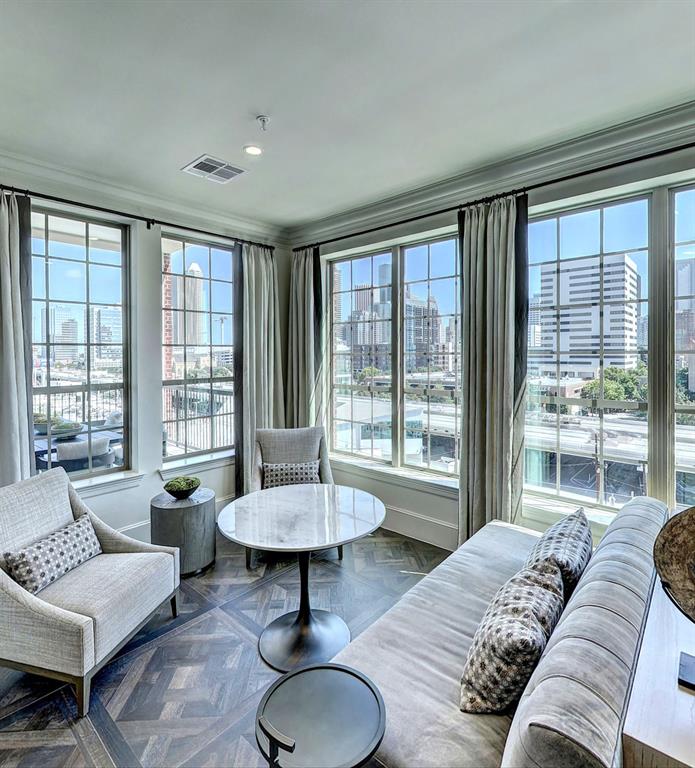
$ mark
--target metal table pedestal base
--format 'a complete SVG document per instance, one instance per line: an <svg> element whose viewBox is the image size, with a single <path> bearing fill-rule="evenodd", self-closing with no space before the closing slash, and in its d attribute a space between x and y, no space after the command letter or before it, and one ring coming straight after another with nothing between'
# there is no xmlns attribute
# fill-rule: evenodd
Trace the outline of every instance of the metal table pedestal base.
<svg viewBox="0 0 695 768"><path fill-rule="evenodd" d="M308 574L310 553L301 551L298 555L301 587L300 607L298 611L289 612L276 619L267 626L259 638L259 652L264 661L278 671L287 672L297 667L329 661L350 642L350 631L347 625L339 616L324 610L312 610L309 601Z"/></svg>

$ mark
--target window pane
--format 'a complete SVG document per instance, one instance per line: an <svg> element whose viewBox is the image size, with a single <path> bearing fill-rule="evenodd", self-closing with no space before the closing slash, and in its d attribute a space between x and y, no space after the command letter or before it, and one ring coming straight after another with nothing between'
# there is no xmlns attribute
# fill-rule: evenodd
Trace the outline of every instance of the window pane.
<svg viewBox="0 0 695 768"><path fill-rule="evenodd" d="M676 193L675 198L675 236L676 242L695 241L695 189L688 190Z"/></svg>
<svg viewBox="0 0 695 768"><path fill-rule="evenodd" d="M528 256L530 265L550 261L554 262L557 258L557 219L551 219L534 222L530 222L528 228Z"/></svg>
<svg viewBox="0 0 695 768"><path fill-rule="evenodd" d="M421 280L426 280L428 277L428 250L426 245L419 246L404 249L404 259L405 267L404 278L406 282L411 282Z"/></svg>
<svg viewBox="0 0 695 768"><path fill-rule="evenodd" d="M161 242L162 246L162 271L165 273L183 274L183 243L179 241L166 238L162 238Z"/></svg>
<svg viewBox="0 0 695 768"><path fill-rule="evenodd" d="M48 325L50 337L49 341L55 344L84 344L86 340L86 305L80 304L65 304L50 302L48 306ZM41 314L41 325L45 327L46 312L44 304Z"/></svg>
<svg viewBox="0 0 695 768"><path fill-rule="evenodd" d="M350 261L341 261L339 262L334 262L332 266L333 276L332 275L333 285L333 293L350 290L351 286L351 276Z"/></svg>
<svg viewBox="0 0 695 768"><path fill-rule="evenodd" d="M601 215L600 210L591 210L560 217L560 259L567 259L592 255L600 253L600 221Z"/></svg>
<svg viewBox="0 0 695 768"><path fill-rule="evenodd" d="M212 281L212 303L211 307L213 312L224 313L233 313L233 289L231 284L227 283ZM191 304L190 309L195 308Z"/></svg>
<svg viewBox="0 0 695 768"><path fill-rule="evenodd" d="M48 259L49 271L49 298L61 301L71 301L86 302L86 268L85 264L54 260Z"/></svg>
<svg viewBox="0 0 695 768"><path fill-rule="evenodd" d="M46 305L45 301L32 301L32 342L36 344L45 344L47 340Z"/></svg>
<svg viewBox="0 0 695 768"><path fill-rule="evenodd" d="M457 274L456 251L456 241L453 239L432 243L430 249L430 278L453 276Z"/></svg>
<svg viewBox="0 0 695 768"><path fill-rule="evenodd" d="M675 385L676 390L675 395L676 405L695 403L695 354L688 354L678 355L677 353L675 363L675 376L676 380Z"/></svg>
<svg viewBox="0 0 695 768"><path fill-rule="evenodd" d="M648 243L648 204L645 199L607 207L604 210L603 241L603 249L605 253L646 248Z"/></svg>
<svg viewBox="0 0 695 768"><path fill-rule="evenodd" d="M168 274L163 274L162 285L162 297L163 307L169 307L175 309L184 310L184 278L179 276L175 276Z"/></svg>
<svg viewBox="0 0 695 768"><path fill-rule="evenodd" d="M232 281L233 277L232 264L232 255L231 251L212 247L210 252L211 260L211 277L218 280Z"/></svg>
<svg viewBox="0 0 695 768"><path fill-rule="evenodd" d="M90 309L90 342L100 344L123 343L123 323L122 308L119 306L102 306L91 304Z"/></svg>
<svg viewBox="0 0 695 768"><path fill-rule="evenodd" d="M92 264L89 265L89 276L90 302L95 302L105 304L120 304L122 301L122 271L115 267Z"/></svg>
<svg viewBox="0 0 695 768"><path fill-rule="evenodd" d="M49 381L51 387L81 386L86 389L87 381L87 348L83 345L53 345L49 346L50 354L50 368Z"/></svg>
<svg viewBox="0 0 695 768"><path fill-rule="evenodd" d="M45 242L46 234L45 230L46 224L46 218L44 214L33 211L31 213L31 242L32 254L37 255L45 255Z"/></svg>
<svg viewBox="0 0 695 768"><path fill-rule="evenodd" d="M207 246L186 243L184 252L185 258L185 268L186 274L195 277L201 277L210 278L210 252Z"/></svg>
<svg viewBox="0 0 695 768"><path fill-rule="evenodd" d="M121 249L122 233L120 228L116 228L93 224L89 224L89 261L120 266L121 264Z"/></svg>
<svg viewBox="0 0 695 768"><path fill-rule="evenodd" d="M212 330L212 344L232 345L233 341L233 316L228 314L213 314L211 318Z"/></svg>
<svg viewBox="0 0 695 768"><path fill-rule="evenodd" d="M185 283L184 291L185 310L196 312L208 312L210 309L210 283L208 280L191 277L187 274L184 279ZM215 283L216 286L225 286L231 293L231 285L224 283Z"/></svg>
<svg viewBox="0 0 695 768"><path fill-rule="evenodd" d="M37 299L46 297L45 282L46 278L45 274L46 262L44 258L32 257L32 296Z"/></svg>
<svg viewBox="0 0 695 768"><path fill-rule="evenodd" d="M48 256L84 261L86 257L86 224L82 221L52 216L48 216Z"/></svg>
<svg viewBox="0 0 695 768"><path fill-rule="evenodd" d="M121 345L95 345L90 348L91 356L90 364L91 362L90 378L93 383L100 383L123 382L123 350Z"/></svg>
<svg viewBox="0 0 695 768"><path fill-rule="evenodd" d="M183 379L185 375L184 368L184 348L181 346L164 346L162 352L162 368L164 380L178 380Z"/></svg>

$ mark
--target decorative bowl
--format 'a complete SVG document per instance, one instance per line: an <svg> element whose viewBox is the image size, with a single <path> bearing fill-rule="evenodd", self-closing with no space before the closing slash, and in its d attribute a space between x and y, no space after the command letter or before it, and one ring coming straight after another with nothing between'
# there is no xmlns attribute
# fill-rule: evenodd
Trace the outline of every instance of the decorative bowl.
<svg viewBox="0 0 695 768"><path fill-rule="evenodd" d="M173 478L164 485L164 490L176 499L181 500L188 498L197 490L201 482L199 478L195 477L181 477Z"/></svg>

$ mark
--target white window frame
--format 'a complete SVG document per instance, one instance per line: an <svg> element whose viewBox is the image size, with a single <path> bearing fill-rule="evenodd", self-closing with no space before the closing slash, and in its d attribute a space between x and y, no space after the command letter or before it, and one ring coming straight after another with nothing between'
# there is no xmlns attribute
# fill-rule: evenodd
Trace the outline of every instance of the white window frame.
<svg viewBox="0 0 695 768"><path fill-rule="evenodd" d="M85 262L75 260L76 264L84 263L86 268L85 306L85 347L97 346L96 342L91 342L91 330L89 278L89 225L95 225L121 230L121 340L123 376L121 384L101 385L94 390L88 382L84 388L86 396L99 389L122 388L123 417L122 428L122 463L108 467L92 467L92 432L99 432L89 427L88 432L88 469L71 472L70 477L74 482L130 471L134 439L131 400L131 358L132 354L131 335L131 303L130 280L131 276L130 253L130 227L120 221L86 215L48 206L32 206L32 212L45 216L44 240L46 253L34 255L32 245L31 258L44 258L46 295L44 299L34 299L32 290L32 303L40 301L47 307L51 301L49 297L49 267L50 257L48 251L49 217L55 217L85 223ZM77 390L71 387L53 387L49 385L42 387L32 387L32 403L37 394L47 397L47 413L50 417L50 399L52 395ZM43 346L49 353L49 322L47 314L46 327L46 339L40 343L35 343L32 337L32 346ZM53 300L52 303L83 304L79 302ZM89 376L91 356L87 354L87 372ZM47 359L47 369L50 378L50 355ZM89 418L89 406L84 411L85 418ZM34 450L34 438L32 438L32 450ZM33 313L32 309L32 332L33 328ZM49 451L49 469L51 464Z"/></svg>
<svg viewBox="0 0 695 768"><path fill-rule="evenodd" d="M361 462L377 471L379 467L410 473L416 477L456 481L459 474L429 467L419 467L404 462L404 447L403 418L405 403L403 352L404 319L402 315L402 300L405 283L403 282L405 250L422 245L428 245L453 239L456 243L456 264L459 260L457 231L451 227L445 230L429 236L425 233L384 244L380 247L367 247L363 249L356 249L348 254L337 254L327 257L328 274L327 279L328 293L328 341L327 346L329 362L327 369L328 438L329 448L335 458L349 462ZM390 252L392 270L390 287L391 295L391 460L375 457L370 457L350 451L341 450L334 444L333 415L334 380L333 289L333 267L336 263L356 260ZM462 357L462 350L460 344L456 353Z"/></svg>

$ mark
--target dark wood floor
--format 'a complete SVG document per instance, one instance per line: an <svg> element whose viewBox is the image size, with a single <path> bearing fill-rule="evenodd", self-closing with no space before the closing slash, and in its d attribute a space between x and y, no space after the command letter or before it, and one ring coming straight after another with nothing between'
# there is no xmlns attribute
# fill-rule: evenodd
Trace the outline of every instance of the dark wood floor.
<svg viewBox="0 0 695 768"><path fill-rule="evenodd" d="M259 555L251 572L245 569L243 548L219 538L216 566L205 574L184 580L180 589L180 617L173 621L163 609L93 681L90 715L78 721L72 691L59 683L0 669L0 766L71 766L199 766L220 767L265 765L255 745L253 717L262 694L278 674L262 662L257 651L257 638L266 624L281 614L298 607L299 582L296 561ZM380 532L345 547L344 561L338 562L336 549L316 556L312 561L310 581L313 607L334 611L345 619L355 638L448 554L441 549L385 531Z"/></svg>

